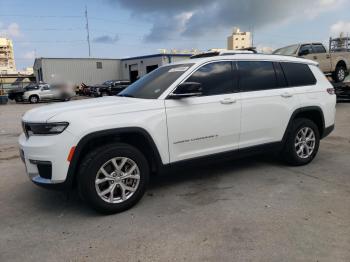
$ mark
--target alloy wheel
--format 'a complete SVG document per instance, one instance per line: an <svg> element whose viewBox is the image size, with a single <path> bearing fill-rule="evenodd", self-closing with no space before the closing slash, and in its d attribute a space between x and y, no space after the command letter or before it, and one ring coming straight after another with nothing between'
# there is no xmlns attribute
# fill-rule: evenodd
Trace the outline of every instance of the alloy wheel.
<svg viewBox="0 0 350 262"><path fill-rule="evenodd" d="M125 157L117 157L107 161L99 170L96 175L95 181L95 185L96 191L99 197L106 202L114 204L123 202L130 198L135 193L138 188L140 180L140 171L136 163L132 159Z"/></svg>
<svg viewBox="0 0 350 262"><path fill-rule="evenodd" d="M300 129L295 138L295 149L298 156L299 157L304 159L310 157L314 151L315 147L315 144L316 140L314 130L309 127L304 127Z"/></svg>

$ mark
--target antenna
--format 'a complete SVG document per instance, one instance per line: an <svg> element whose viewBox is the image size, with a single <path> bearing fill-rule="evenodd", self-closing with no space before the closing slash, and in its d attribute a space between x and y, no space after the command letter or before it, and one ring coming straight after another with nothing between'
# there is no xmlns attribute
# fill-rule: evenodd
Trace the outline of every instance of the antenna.
<svg viewBox="0 0 350 262"><path fill-rule="evenodd" d="M88 51L89 57L91 57L90 39L89 27L88 16L87 6L85 4L85 11L86 27L87 35Z"/></svg>

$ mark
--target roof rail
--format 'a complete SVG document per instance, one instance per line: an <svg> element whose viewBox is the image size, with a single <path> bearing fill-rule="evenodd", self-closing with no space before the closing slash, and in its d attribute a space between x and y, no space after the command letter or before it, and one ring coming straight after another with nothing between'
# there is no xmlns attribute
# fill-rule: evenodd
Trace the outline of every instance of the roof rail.
<svg viewBox="0 0 350 262"><path fill-rule="evenodd" d="M240 54L256 54L257 52L255 47L249 47L251 48L246 48L234 50L229 50L213 51L209 51L197 54L194 55L190 57L190 59L201 58L218 56L222 56Z"/></svg>

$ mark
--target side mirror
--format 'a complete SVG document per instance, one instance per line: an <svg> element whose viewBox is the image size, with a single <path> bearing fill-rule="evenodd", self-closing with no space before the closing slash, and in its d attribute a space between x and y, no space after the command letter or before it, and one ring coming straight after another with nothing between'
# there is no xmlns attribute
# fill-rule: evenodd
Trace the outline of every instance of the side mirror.
<svg viewBox="0 0 350 262"><path fill-rule="evenodd" d="M305 56L310 54L310 51L306 49L304 50L303 50L299 52L299 56Z"/></svg>
<svg viewBox="0 0 350 262"><path fill-rule="evenodd" d="M185 82L181 84L176 88L176 89L169 97L173 99L179 99L189 97L197 96L201 96L202 94L202 87L200 83L196 82Z"/></svg>

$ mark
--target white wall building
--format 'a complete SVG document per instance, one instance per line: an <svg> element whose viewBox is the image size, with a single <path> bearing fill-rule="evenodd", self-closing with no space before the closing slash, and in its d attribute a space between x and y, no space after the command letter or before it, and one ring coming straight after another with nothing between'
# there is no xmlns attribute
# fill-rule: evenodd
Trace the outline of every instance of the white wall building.
<svg viewBox="0 0 350 262"><path fill-rule="evenodd" d="M234 28L232 35L227 38L227 49L230 50L234 50L252 47L252 37L251 32L241 32L239 28Z"/></svg>
<svg viewBox="0 0 350 262"><path fill-rule="evenodd" d="M65 83L67 82L76 85L83 83L87 85L91 85L100 84L107 80L131 80L132 82L155 69L165 64L182 60L189 58L192 54L153 54L155 55L150 55L120 59L109 59L87 58L36 58L33 67L35 76L37 82L42 81L50 84L57 83Z"/></svg>

